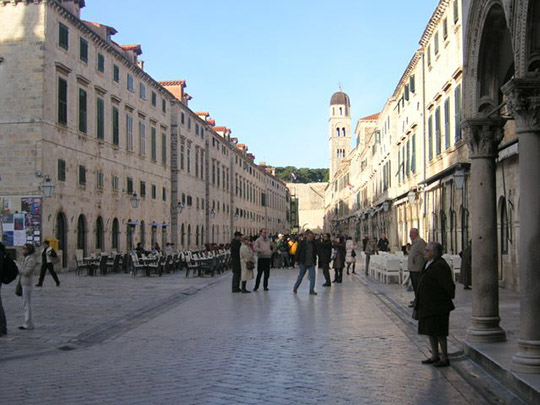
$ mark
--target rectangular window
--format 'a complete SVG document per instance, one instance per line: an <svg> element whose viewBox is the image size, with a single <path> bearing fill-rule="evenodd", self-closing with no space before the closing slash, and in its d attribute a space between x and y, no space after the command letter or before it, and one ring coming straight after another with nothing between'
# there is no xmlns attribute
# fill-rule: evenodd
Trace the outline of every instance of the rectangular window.
<svg viewBox="0 0 540 405"><path fill-rule="evenodd" d="M67 125L67 82L64 78L59 78L58 83L58 123L63 125Z"/></svg>
<svg viewBox="0 0 540 405"><path fill-rule="evenodd" d="M58 170L57 177L58 181L66 181L66 164L65 160L59 159L58 160Z"/></svg>
<svg viewBox="0 0 540 405"><path fill-rule="evenodd" d="M100 171L98 171L97 174L97 180L96 185L97 183L97 188L103 189L104 187L104 173Z"/></svg>
<svg viewBox="0 0 540 405"><path fill-rule="evenodd" d="M191 130L191 120L192 119L188 118L188 130Z"/></svg>
<svg viewBox="0 0 540 405"><path fill-rule="evenodd" d="M83 89L79 89L79 130L80 132L87 133L87 92Z"/></svg>
<svg viewBox="0 0 540 405"><path fill-rule="evenodd" d="M157 160L157 140L156 129L157 128L153 127L151 129L151 160L154 162L158 161Z"/></svg>
<svg viewBox="0 0 540 405"><path fill-rule="evenodd" d="M196 122L195 127L195 133L198 137L199 133L199 126Z"/></svg>
<svg viewBox="0 0 540 405"><path fill-rule="evenodd" d="M165 133L162 133L161 139L162 155L162 164L165 165L166 165L167 161L167 137Z"/></svg>
<svg viewBox="0 0 540 405"><path fill-rule="evenodd" d="M398 184L401 184L401 167L402 163L401 158L401 151L399 147L398 148L398 170L397 174L398 180Z"/></svg>
<svg viewBox="0 0 540 405"><path fill-rule="evenodd" d="M414 173L416 172L416 134L414 134L412 135L411 146L411 172Z"/></svg>
<svg viewBox="0 0 540 405"><path fill-rule="evenodd" d="M415 93L415 76L413 75L411 75L409 79L409 85L410 91L411 93Z"/></svg>
<svg viewBox="0 0 540 405"><path fill-rule="evenodd" d="M455 116L455 140L456 142L460 140L461 140L462 136L461 127L461 85L459 85L455 88L454 93Z"/></svg>
<svg viewBox="0 0 540 405"><path fill-rule="evenodd" d="M439 32L437 32L435 33L434 42L434 51L435 55L438 55L439 51Z"/></svg>
<svg viewBox="0 0 540 405"><path fill-rule="evenodd" d="M141 82L139 88L139 97L144 100L146 99L146 88L145 84Z"/></svg>
<svg viewBox="0 0 540 405"><path fill-rule="evenodd" d="M433 118L431 115L428 120L428 157L430 161L433 157Z"/></svg>
<svg viewBox="0 0 540 405"><path fill-rule="evenodd" d="M134 189L133 186L133 179L129 177L127 177L127 186L126 184L127 192L128 194L132 194Z"/></svg>
<svg viewBox="0 0 540 405"><path fill-rule="evenodd" d="M180 149L180 166L181 170L184 170L185 166L185 143L182 139Z"/></svg>
<svg viewBox="0 0 540 405"><path fill-rule="evenodd" d="M157 189L156 185L152 185L151 188L151 198L155 200L156 198L157 200Z"/></svg>
<svg viewBox="0 0 540 405"><path fill-rule="evenodd" d="M134 149L133 134L133 119L131 115L130 114L126 114L126 142L127 150L129 151L133 151Z"/></svg>
<svg viewBox="0 0 540 405"><path fill-rule="evenodd" d="M151 105L154 107L156 107L157 103L157 95L153 90L151 93Z"/></svg>
<svg viewBox="0 0 540 405"><path fill-rule="evenodd" d="M186 154L187 160L186 159L187 165L187 167L186 168L188 173L191 173L191 148L188 146Z"/></svg>
<svg viewBox="0 0 540 405"><path fill-rule="evenodd" d="M185 115L182 111L181 116L181 123L182 125L185 124Z"/></svg>
<svg viewBox="0 0 540 405"><path fill-rule="evenodd" d="M428 45L427 52L427 65L430 66L431 66L431 45Z"/></svg>
<svg viewBox="0 0 540 405"><path fill-rule="evenodd" d="M144 181L140 181L140 196L141 198L145 198L146 196L146 185Z"/></svg>
<svg viewBox="0 0 540 405"><path fill-rule="evenodd" d="M457 22L459 19L459 9L458 0L454 0L453 3L453 13L454 23L458 23Z"/></svg>
<svg viewBox="0 0 540 405"><path fill-rule="evenodd" d="M105 58L103 54L99 53L98 52L97 67L98 71L103 72L104 72L105 68Z"/></svg>
<svg viewBox="0 0 540 405"><path fill-rule="evenodd" d="M411 165L410 164L410 139L408 139L406 145L406 173L407 177L409 176L410 172Z"/></svg>
<svg viewBox="0 0 540 405"><path fill-rule="evenodd" d="M104 138L104 101L103 99L98 97L97 100L96 106L97 122L97 138L103 140Z"/></svg>
<svg viewBox="0 0 540 405"><path fill-rule="evenodd" d="M164 186L162 189L162 199L163 201L167 201L167 190Z"/></svg>
<svg viewBox="0 0 540 405"><path fill-rule="evenodd" d="M448 27L447 18L444 18L443 23L443 39L446 40L448 36Z"/></svg>
<svg viewBox="0 0 540 405"><path fill-rule="evenodd" d="M68 27L61 23L59 23L59 46L65 49L66 50L68 50L69 44L69 32Z"/></svg>
<svg viewBox="0 0 540 405"><path fill-rule="evenodd" d="M449 98L447 98L444 103L444 131L445 147L447 150L450 146L450 102Z"/></svg>
<svg viewBox="0 0 540 405"><path fill-rule="evenodd" d="M112 135L113 145L118 146L119 144L119 111L117 107L113 107L112 112Z"/></svg>
<svg viewBox="0 0 540 405"><path fill-rule="evenodd" d="M199 175L199 150L200 149L196 148L195 153L195 176L198 177Z"/></svg>
<svg viewBox="0 0 540 405"><path fill-rule="evenodd" d="M134 90L134 82L133 77L132 75L128 73L127 76L127 87L128 91L133 92Z"/></svg>
<svg viewBox="0 0 540 405"><path fill-rule="evenodd" d="M80 60L86 63L87 61L88 63L88 43L84 38L80 38Z"/></svg>
<svg viewBox="0 0 540 405"><path fill-rule="evenodd" d="M112 190L114 191L118 191L119 189L119 177L115 175L113 175L112 178Z"/></svg>
<svg viewBox="0 0 540 405"><path fill-rule="evenodd" d="M85 166L79 165L79 185L83 186L86 185L86 170Z"/></svg>
<svg viewBox="0 0 540 405"><path fill-rule="evenodd" d="M118 83L120 80L120 71L119 66L115 65L113 65L113 80Z"/></svg>
<svg viewBox="0 0 540 405"><path fill-rule="evenodd" d="M435 148L435 152L438 156L441 152L441 112L440 107L437 107L435 111L435 143L436 141Z"/></svg>
<svg viewBox="0 0 540 405"><path fill-rule="evenodd" d="M404 98L407 102L408 101L410 97L410 92L408 83L406 86L405 84L404 93Z"/></svg>
<svg viewBox="0 0 540 405"><path fill-rule="evenodd" d="M140 121L139 122L139 152L141 156L146 156L146 127L144 122Z"/></svg>
<svg viewBox="0 0 540 405"><path fill-rule="evenodd" d="M165 113L166 113L166 101L164 98L162 101L162 112Z"/></svg>

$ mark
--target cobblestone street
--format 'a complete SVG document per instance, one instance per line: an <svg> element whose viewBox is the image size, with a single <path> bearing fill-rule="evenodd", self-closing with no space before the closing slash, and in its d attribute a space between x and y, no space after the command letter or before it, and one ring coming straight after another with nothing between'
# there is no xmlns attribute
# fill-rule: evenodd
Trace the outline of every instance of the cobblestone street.
<svg viewBox="0 0 540 405"><path fill-rule="evenodd" d="M109 404L241 404L269 403L282 404L450 404L483 403L482 399L451 368L437 369L419 363L427 356L425 339L412 336L365 287L356 277L346 277L343 284L326 289L318 286L319 296L310 296L306 279L295 296L291 291L296 274L294 270L272 270L268 292L260 291L249 294L230 294L230 272L219 278L185 278L183 274L146 278L132 278L126 275L90 278L63 274L61 288L53 287L50 279L42 290L35 290L35 331L18 331L14 323L22 314L21 301L13 294L11 285L1 288L10 327L8 335L0 340L0 366L2 370L2 385L10 388L3 391L1 403L10 404Z"/></svg>

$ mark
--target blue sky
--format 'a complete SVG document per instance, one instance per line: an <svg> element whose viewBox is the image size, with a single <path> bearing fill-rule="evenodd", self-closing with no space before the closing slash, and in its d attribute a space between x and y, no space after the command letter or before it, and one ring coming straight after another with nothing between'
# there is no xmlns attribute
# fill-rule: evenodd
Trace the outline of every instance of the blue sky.
<svg viewBox="0 0 540 405"><path fill-rule="evenodd" d="M359 118L378 112L391 94L414 52L438 0L344 0L340 1L296 0L210 0L203 1L167 0L156 1L138 0L125 1L87 0L81 18L113 26L119 31L112 39L121 44L141 44L146 71L158 80L186 79L188 93L194 97L189 106L195 111L209 111L217 124L227 126L256 156L256 161L278 166L328 167L328 107L330 98L340 84L351 100L353 130Z"/></svg>

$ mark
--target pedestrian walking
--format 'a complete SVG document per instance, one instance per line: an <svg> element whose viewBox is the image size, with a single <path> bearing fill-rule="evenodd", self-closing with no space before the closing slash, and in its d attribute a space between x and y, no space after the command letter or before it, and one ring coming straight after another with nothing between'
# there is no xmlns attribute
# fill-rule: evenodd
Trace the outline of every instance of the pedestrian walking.
<svg viewBox="0 0 540 405"><path fill-rule="evenodd" d="M241 270L241 284L242 282L241 291L243 293L251 293L247 288L247 281L254 279L254 269L255 265L253 251L250 241L248 237L242 237L240 250L239 252L240 256Z"/></svg>
<svg viewBox="0 0 540 405"><path fill-rule="evenodd" d="M365 272L366 276L369 276L369 271L370 259L371 255L377 254L377 240L374 236L373 238L369 238L365 249L366 260L365 261Z"/></svg>
<svg viewBox="0 0 540 405"><path fill-rule="evenodd" d="M296 252L298 245L298 241L297 243L296 237L290 237L288 242L289 252L288 250L289 256L289 261L291 265L291 267L294 267Z"/></svg>
<svg viewBox="0 0 540 405"><path fill-rule="evenodd" d="M260 235L255 242L253 248L254 252L258 255L257 268L257 273L255 285L253 291L257 291L260 285L261 278L264 274L263 286L265 291L268 291L268 282L270 274L270 269L271 261L273 250L273 245L272 241L268 237L268 233L267 229L262 228L259 234Z"/></svg>
<svg viewBox="0 0 540 405"><path fill-rule="evenodd" d="M459 279L460 282L463 286L464 290L470 290L472 282L472 241L469 241L468 246L459 254L462 260Z"/></svg>
<svg viewBox="0 0 540 405"><path fill-rule="evenodd" d="M356 251L357 247L352 238L352 237L348 236L347 238L345 248L346 246L346 255L345 260L347 268L347 274L350 274L350 269L352 265L352 273L355 274L356 255Z"/></svg>
<svg viewBox="0 0 540 405"><path fill-rule="evenodd" d="M305 239L300 244L297 251L296 260L299 265L299 273L292 292L296 294L298 289L301 284L306 271L309 271L309 283L310 281L309 292L310 295L317 295L315 288L315 284L316 274L315 269L317 257L317 246L314 240L314 235L312 231L308 230L305 233Z"/></svg>
<svg viewBox="0 0 540 405"><path fill-rule="evenodd" d="M242 244L241 240L243 235L240 231L236 231L232 240L230 250L231 250L232 272L233 275L232 280L232 292L237 293L241 292L240 287L241 274L242 270L241 266L240 251Z"/></svg>
<svg viewBox="0 0 540 405"><path fill-rule="evenodd" d="M18 328L22 330L33 329L34 327L32 315L31 297L33 282L33 275L39 265L39 264L34 256L35 252L35 248L32 244L28 243L23 246L23 263L19 266L20 282L22 290L24 317L24 324Z"/></svg>
<svg viewBox="0 0 540 405"><path fill-rule="evenodd" d="M333 260L333 267L335 272L334 283L342 283L343 269L345 265L345 259L346 253L345 244L342 236L337 236L332 246L336 253L335 257Z"/></svg>
<svg viewBox="0 0 540 405"><path fill-rule="evenodd" d="M7 260L12 260L6 257L5 246L0 242L0 337L7 334L7 322L2 302L1 293L2 280L4 279L4 270L5 272L4 266L7 266Z"/></svg>
<svg viewBox="0 0 540 405"><path fill-rule="evenodd" d="M36 287L42 287L43 282L47 271L48 270L51 275L56 283L57 288L60 284L59 279L54 269L54 265L53 261L57 261L58 257L56 251L50 246L50 242L46 239L43 243L43 248L41 254L41 269L38 284L37 282ZM33 250L35 250L32 245Z"/></svg>
<svg viewBox="0 0 540 405"><path fill-rule="evenodd" d="M389 251L389 241L384 233L383 233L379 239L378 244L378 251L387 252Z"/></svg>
<svg viewBox="0 0 540 405"><path fill-rule="evenodd" d="M411 228L409 234L411 241L411 245L408 257L408 267L409 275L412 285L415 299L409 303L409 307L414 307L417 296L418 283L420 274L424 267L425 262L424 255L424 251L426 246L426 242L419 236L419 232L417 228Z"/></svg>
<svg viewBox="0 0 540 405"><path fill-rule="evenodd" d="M425 249L424 256L427 262L420 276L415 309L418 320L418 334L427 335L431 346L431 357L422 361L422 364L432 364L436 367L446 367L450 365L447 347L447 337L449 333L449 316L451 311L455 309L452 300L455 296L455 287L452 271L447 263L442 257L442 246L435 242L430 242ZM439 355L439 346L442 351Z"/></svg>
<svg viewBox="0 0 540 405"><path fill-rule="evenodd" d="M327 287L331 287L331 279L329 270L330 262L331 262L332 246L331 237L329 233L324 233L321 241L317 244L318 250L318 264L322 269L325 282L322 286Z"/></svg>

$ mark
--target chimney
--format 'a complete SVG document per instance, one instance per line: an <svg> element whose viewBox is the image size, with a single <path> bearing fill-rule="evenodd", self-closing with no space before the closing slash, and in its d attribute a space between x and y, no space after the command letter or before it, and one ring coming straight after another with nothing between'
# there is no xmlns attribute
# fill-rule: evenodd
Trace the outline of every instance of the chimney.
<svg viewBox="0 0 540 405"><path fill-rule="evenodd" d="M144 61L140 60L137 60L137 64L140 69L143 70L144 70Z"/></svg>
<svg viewBox="0 0 540 405"><path fill-rule="evenodd" d="M83 0L59 0L62 6L78 18L80 19L80 9L85 7L85 1Z"/></svg>

